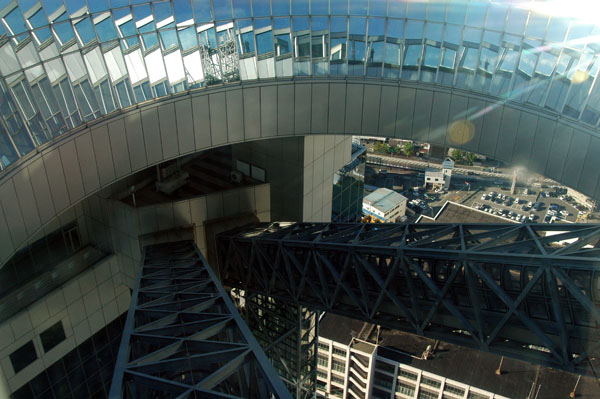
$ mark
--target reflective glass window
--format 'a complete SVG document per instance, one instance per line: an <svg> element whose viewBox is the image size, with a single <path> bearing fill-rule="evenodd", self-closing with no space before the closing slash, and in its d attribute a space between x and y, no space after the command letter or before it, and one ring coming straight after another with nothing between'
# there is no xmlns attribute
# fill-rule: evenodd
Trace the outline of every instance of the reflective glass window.
<svg viewBox="0 0 600 399"><path fill-rule="evenodd" d="M441 42L442 40L443 25L442 24L432 23L427 23L425 27L425 38L431 40L433 40L437 42Z"/></svg>
<svg viewBox="0 0 600 399"><path fill-rule="evenodd" d="M211 0L192 0L192 10L195 21L200 23L205 22L209 22L213 20L212 8L211 4Z"/></svg>
<svg viewBox="0 0 600 399"><path fill-rule="evenodd" d="M450 43L458 45L461 43L462 31L460 27L452 25L447 25L446 28L444 35L444 41Z"/></svg>
<svg viewBox="0 0 600 399"><path fill-rule="evenodd" d="M367 15L368 4L368 0L349 0L350 2L350 15Z"/></svg>
<svg viewBox="0 0 600 399"><path fill-rule="evenodd" d="M253 14L255 17L259 17L270 16L271 14L271 9L270 0L252 0L252 8Z"/></svg>
<svg viewBox="0 0 600 399"><path fill-rule="evenodd" d="M243 51L244 54L254 53L254 38L253 31L249 31L241 34L241 44Z"/></svg>
<svg viewBox="0 0 600 399"><path fill-rule="evenodd" d="M205 30L201 32L199 32L198 36L199 44L204 46L206 47L215 48L217 45L217 41L215 33L215 29L216 28L212 27L210 28ZM253 45L252 43L252 47L253 49Z"/></svg>
<svg viewBox="0 0 600 399"><path fill-rule="evenodd" d="M71 24L68 20L67 22L63 22L54 24L53 28L62 45L66 43L74 38L74 32ZM63 14L63 16L65 15L67 14Z"/></svg>
<svg viewBox="0 0 600 399"><path fill-rule="evenodd" d="M538 63L536 67L536 73L541 74L547 76L551 76L552 72L553 72L558 60L558 57L548 52L542 52L539 57Z"/></svg>
<svg viewBox="0 0 600 399"><path fill-rule="evenodd" d="M539 38L544 38L548 21L548 17L546 16L534 13L531 13L527 26L525 34L532 37Z"/></svg>
<svg viewBox="0 0 600 399"><path fill-rule="evenodd" d="M220 1L214 1L213 3L215 16L214 16L217 21L224 20L230 20L232 17L232 10L230 0L222 0Z"/></svg>
<svg viewBox="0 0 600 399"><path fill-rule="evenodd" d="M291 41L289 33L285 33L287 34L280 34L275 36L275 41L276 55L279 56L290 53L291 51Z"/></svg>
<svg viewBox="0 0 600 399"><path fill-rule="evenodd" d="M496 3L491 4L488 10L488 14L485 26L486 29L490 29L502 31L504 28L508 8L508 4Z"/></svg>
<svg viewBox="0 0 600 399"><path fill-rule="evenodd" d="M538 53L533 48L528 50L523 50L520 60L519 65L519 69L523 72L529 76L532 76L535 66L537 59Z"/></svg>
<svg viewBox="0 0 600 399"><path fill-rule="evenodd" d="M387 0L370 0L369 3L369 15L374 16L380 16L384 17L387 16Z"/></svg>
<svg viewBox="0 0 600 399"><path fill-rule="evenodd" d="M583 49L585 45L589 40L589 37L592 31L592 25L586 25L574 22L572 22L567 38L567 46L572 48Z"/></svg>
<svg viewBox="0 0 600 399"><path fill-rule="evenodd" d="M272 31L270 30L256 35L257 54L260 55L268 53L273 51L273 38Z"/></svg>
<svg viewBox="0 0 600 399"><path fill-rule="evenodd" d="M461 67L471 70L475 69L477 65L477 60L478 50L474 48L465 48L463 54L463 56L461 62Z"/></svg>
<svg viewBox="0 0 600 399"><path fill-rule="evenodd" d="M274 16L279 16L290 15L290 11L289 2L287 1L278 1L274 0L271 5L272 9L272 12Z"/></svg>
<svg viewBox="0 0 600 399"><path fill-rule="evenodd" d="M15 373L18 373L38 358L35 348L32 341L28 341L27 343L22 346L12 353L9 356Z"/></svg>
<svg viewBox="0 0 600 399"><path fill-rule="evenodd" d="M236 18L247 18L252 17L251 9L250 4L250 0L232 0L233 10L235 19Z"/></svg>
<svg viewBox="0 0 600 399"><path fill-rule="evenodd" d="M424 23L419 21L408 21L406 25L406 38L409 39L422 39L423 37L423 33Z"/></svg>
<svg viewBox="0 0 600 399"><path fill-rule="evenodd" d="M176 23L182 23L193 19L191 3L194 2L186 1L174 1L172 4L173 8L173 12L175 19Z"/></svg>
<svg viewBox="0 0 600 399"><path fill-rule="evenodd" d="M518 58L519 54L515 51L514 50L506 49L504 55L500 64L500 69L507 72L514 72Z"/></svg>
<svg viewBox="0 0 600 399"><path fill-rule="evenodd" d="M47 352L66 339L65 333L61 321L57 322L39 334L45 352Z"/></svg>
<svg viewBox="0 0 600 399"><path fill-rule="evenodd" d="M455 65L456 55L456 51L452 49L446 48L445 48L443 52L442 60L441 61L441 65L447 68L452 69L453 69Z"/></svg>
<svg viewBox="0 0 600 399"><path fill-rule="evenodd" d="M126 38L125 41L127 44L127 46L132 46L138 43L138 39L136 35L135 24L134 26L134 21L132 19L118 26L121 32L121 35Z"/></svg>
<svg viewBox="0 0 600 399"><path fill-rule="evenodd" d="M11 142L2 124L0 124L0 171L4 170L7 167L18 159L17 153Z"/></svg>
<svg viewBox="0 0 600 399"><path fill-rule="evenodd" d="M98 34L99 38L101 42L107 42L116 39L117 35L114 23L113 22L112 17L109 17L96 24L96 30Z"/></svg>
<svg viewBox="0 0 600 399"><path fill-rule="evenodd" d="M405 1L402 1L390 0L388 4L388 13L389 17L403 18L406 17L406 11L407 5Z"/></svg>
<svg viewBox="0 0 600 399"><path fill-rule="evenodd" d="M430 2L428 5L427 16L427 20L432 21L441 22L445 22L446 12L446 6L445 2Z"/></svg>
<svg viewBox="0 0 600 399"><path fill-rule="evenodd" d="M425 52L424 65L427 66L437 68L439 64L440 52L441 52L439 47L429 45L425 47Z"/></svg>
<svg viewBox="0 0 600 399"><path fill-rule="evenodd" d="M493 31L484 31L483 41L487 43L492 44L496 46L500 46L501 45L502 33Z"/></svg>
<svg viewBox="0 0 600 399"><path fill-rule="evenodd" d="M447 8L447 22L455 24L463 25L465 21L466 13L467 9L464 4L464 0L452 0Z"/></svg>
<svg viewBox="0 0 600 399"><path fill-rule="evenodd" d="M478 1L469 3L467 18L466 23L471 26L478 27L482 27L484 23L487 10L487 4L482 2L476 2Z"/></svg>
<svg viewBox="0 0 600 399"><path fill-rule="evenodd" d="M145 50L149 50L158 45L158 38L155 32L155 25L154 21L152 21L138 28L142 35L142 39L144 46ZM153 32L151 33L145 33L147 32Z"/></svg>
<svg viewBox="0 0 600 399"><path fill-rule="evenodd" d="M493 73L496 67L498 53L490 49L486 48L481 48L480 64L480 68L481 68L488 72Z"/></svg>
<svg viewBox="0 0 600 399"><path fill-rule="evenodd" d="M28 36L22 33L27 32L27 28L19 7L16 7L4 17L4 20L14 35L15 35L18 43L23 40Z"/></svg>
<svg viewBox="0 0 600 399"><path fill-rule="evenodd" d="M407 17L409 18L416 19L425 20L427 3L425 2L417 2L409 1L407 4Z"/></svg>
<svg viewBox="0 0 600 399"><path fill-rule="evenodd" d="M310 37L307 33L303 35L297 36L295 38L295 46L296 52L295 56L298 57L309 57L310 55Z"/></svg>
<svg viewBox="0 0 600 399"><path fill-rule="evenodd" d="M48 25L48 21L43 9L44 8L40 8L34 15L29 18L29 22L34 29L36 29L34 33L40 43L42 43L49 39L52 35L50 29L46 26Z"/></svg>
<svg viewBox="0 0 600 399"><path fill-rule="evenodd" d="M178 43L177 35L174 29L169 29L165 30L160 30L160 35L163 46L163 49L167 50L168 49L179 46L179 41ZM169 24L169 27L173 25L175 24Z"/></svg>
<svg viewBox="0 0 600 399"><path fill-rule="evenodd" d="M292 14L295 15L308 15L309 13L309 0L292 0Z"/></svg>
<svg viewBox="0 0 600 399"><path fill-rule="evenodd" d="M464 28L464 33L463 40L466 41L479 45L481 41L482 31L478 29L468 28Z"/></svg>
<svg viewBox="0 0 600 399"><path fill-rule="evenodd" d="M552 17L550 21L546 36L546 40L553 42L563 42L565 38L567 31L569 25L568 20L557 17Z"/></svg>
<svg viewBox="0 0 600 399"><path fill-rule="evenodd" d="M506 32L518 35L522 35L523 34L528 17L528 11L522 9L514 8L510 10L507 24L506 25Z"/></svg>
<svg viewBox="0 0 600 399"><path fill-rule="evenodd" d="M179 39L181 46L184 51L197 47L196 30L195 25L190 27L178 30Z"/></svg>
<svg viewBox="0 0 600 399"><path fill-rule="evenodd" d="M349 28L350 26L348 49L348 59L351 60L364 61L366 48L365 44L366 24L366 18L358 17L350 17Z"/></svg>
<svg viewBox="0 0 600 399"><path fill-rule="evenodd" d="M93 28L91 20L89 18L85 18L75 24L75 27L78 33L80 39L83 45L85 45L89 43L96 38L95 32Z"/></svg>
<svg viewBox="0 0 600 399"><path fill-rule="evenodd" d="M420 63L420 59L422 50L422 46L420 45L409 45L407 47L403 65L406 66L418 66Z"/></svg>

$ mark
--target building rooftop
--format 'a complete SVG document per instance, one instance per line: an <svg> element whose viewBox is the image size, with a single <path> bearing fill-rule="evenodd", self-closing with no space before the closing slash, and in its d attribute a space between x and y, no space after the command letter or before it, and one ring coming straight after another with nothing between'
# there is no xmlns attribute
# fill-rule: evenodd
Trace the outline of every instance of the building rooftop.
<svg viewBox="0 0 600 399"><path fill-rule="evenodd" d="M385 188L380 188L372 193L364 197L363 202L368 204L376 208L382 212L386 213L393 209L397 204L407 200L407 198L400 194L392 190Z"/></svg>
<svg viewBox="0 0 600 399"><path fill-rule="evenodd" d="M526 398L536 378L539 389L538 398L550 399L567 398L575 385L578 375L539 366L505 357L502 364L502 373L499 377L495 372L500 363L501 357L490 353L441 342L436 345L434 340L396 330L380 329L378 355L453 380L511 398ZM364 330L367 323L334 314L327 314L319 324L320 336L347 345ZM597 398L600 391L600 381L590 377L582 377L577 389L578 398ZM434 354L426 360L420 359L429 344L435 348ZM370 336L362 338L374 343L377 338L376 328L371 330ZM600 361L596 360L594 366L598 369Z"/></svg>

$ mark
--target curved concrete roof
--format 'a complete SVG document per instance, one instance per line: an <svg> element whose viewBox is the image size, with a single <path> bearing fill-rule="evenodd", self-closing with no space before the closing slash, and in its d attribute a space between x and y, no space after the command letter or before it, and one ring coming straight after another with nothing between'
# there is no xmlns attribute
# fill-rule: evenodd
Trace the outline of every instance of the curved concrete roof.
<svg viewBox="0 0 600 399"><path fill-rule="evenodd" d="M599 176L596 157L600 150L600 138L595 130L550 113L438 86L359 79L298 79L291 81L280 81L236 84L185 93L148 103L102 118L62 136L23 158L0 178L0 260L5 261L42 227L63 211L95 192L135 172L164 161L205 149L245 141L297 135L324 134L356 134L414 139L471 150L512 164L521 164L564 183L596 198L600 198Z"/></svg>

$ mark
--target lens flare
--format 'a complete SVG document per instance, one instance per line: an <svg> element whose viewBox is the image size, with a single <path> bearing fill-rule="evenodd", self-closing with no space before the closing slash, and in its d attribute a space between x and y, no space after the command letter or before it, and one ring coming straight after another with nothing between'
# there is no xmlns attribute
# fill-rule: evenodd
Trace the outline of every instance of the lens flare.
<svg viewBox="0 0 600 399"><path fill-rule="evenodd" d="M580 84L584 82L589 78L589 74L587 71L577 70L573 75L571 78L572 83L575 84Z"/></svg>
<svg viewBox="0 0 600 399"><path fill-rule="evenodd" d="M448 137L450 144L455 145L463 145L469 142L473 139L475 132L475 127L473 123L468 120L459 120L451 123L448 129Z"/></svg>

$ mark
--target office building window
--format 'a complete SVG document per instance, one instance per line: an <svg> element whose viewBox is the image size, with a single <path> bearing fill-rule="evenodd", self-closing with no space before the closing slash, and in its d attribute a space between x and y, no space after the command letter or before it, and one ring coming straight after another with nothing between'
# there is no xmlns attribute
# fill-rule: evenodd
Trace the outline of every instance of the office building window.
<svg viewBox="0 0 600 399"><path fill-rule="evenodd" d="M59 321L40 334L41 341L45 352L49 351L61 342L65 340L65 333L61 321Z"/></svg>

